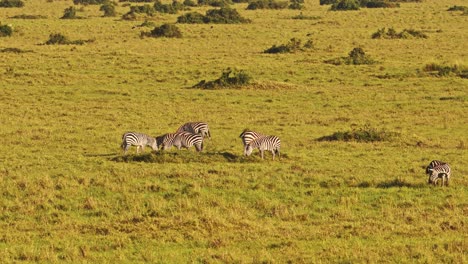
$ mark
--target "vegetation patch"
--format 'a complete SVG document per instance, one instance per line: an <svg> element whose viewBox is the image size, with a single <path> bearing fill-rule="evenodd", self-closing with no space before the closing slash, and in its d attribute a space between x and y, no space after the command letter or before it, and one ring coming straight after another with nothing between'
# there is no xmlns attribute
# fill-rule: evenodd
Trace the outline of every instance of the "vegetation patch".
<svg viewBox="0 0 468 264"><path fill-rule="evenodd" d="M63 19L83 19L83 17L75 15L77 11L75 7L71 6L71 7L66 8L62 17L60 18Z"/></svg>
<svg viewBox="0 0 468 264"><path fill-rule="evenodd" d="M177 12L185 9L184 4L181 3L177 1L173 1L172 3L168 4L163 4L161 1L157 0L154 5L154 10L161 13L174 14L179 13Z"/></svg>
<svg viewBox="0 0 468 264"><path fill-rule="evenodd" d="M250 2L248 6L247 5L247 10L266 9L284 9L288 7L289 3L286 1L265 0L256 0L251 2Z"/></svg>
<svg viewBox="0 0 468 264"><path fill-rule="evenodd" d="M230 152L202 152L198 153L194 151L187 150L183 150L177 151L174 150L170 151L160 151L139 155L130 155L118 156L111 159L112 161L119 162L134 162L157 163L178 163L182 164L187 163L202 163L206 164L210 163L221 162L244 163L261 162L262 160L259 155L252 155L247 157L242 155L237 155Z"/></svg>
<svg viewBox="0 0 468 264"><path fill-rule="evenodd" d="M108 0L73 0L73 3L76 5L80 4L83 5L101 5L106 3L110 1Z"/></svg>
<svg viewBox="0 0 468 264"><path fill-rule="evenodd" d="M468 77L468 68L467 66L458 64L448 65L433 63L431 63L424 66L423 71L428 73L434 76L441 77L454 76L458 76L462 78L467 79Z"/></svg>
<svg viewBox="0 0 468 264"><path fill-rule="evenodd" d="M198 24L206 23L221 24L233 24L246 23L250 23L250 20L244 18L238 13L236 9L226 8L219 9L213 9L207 11L205 17L201 14L194 12L188 13L177 18L177 23Z"/></svg>
<svg viewBox="0 0 468 264"><path fill-rule="evenodd" d="M64 35L60 33L57 33L49 35L49 40L48 40L44 43L47 45L82 45L86 43L90 43L95 41L93 40L70 40Z"/></svg>
<svg viewBox="0 0 468 264"><path fill-rule="evenodd" d="M114 3L106 3L102 5L101 6L99 10L104 12L103 16L106 17L114 17L118 14L116 14L116 10L115 8L116 4Z"/></svg>
<svg viewBox="0 0 468 264"><path fill-rule="evenodd" d="M385 29L387 28L383 28L381 29L380 29L376 32L372 34L372 39L401 39L422 38L427 38L429 37L425 34L423 32L411 29L405 29L402 31L398 33L395 29L391 28Z"/></svg>
<svg viewBox="0 0 468 264"><path fill-rule="evenodd" d="M400 6L399 1L391 0L321 0L320 3L322 5L327 5L331 4L331 10L334 11L359 10L361 7L372 8L395 8Z"/></svg>
<svg viewBox="0 0 468 264"><path fill-rule="evenodd" d="M203 80L193 86L193 88L210 89L239 88L251 84L253 78L249 74L243 70L235 70L228 68L223 71L221 75L218 79L211 81L207 81Z"/></svg>
<svg viewBox="0 0 468 264"><path fill-rule="evenodd" d="M148 4L144 4L146 5L138 6L130 6L130 11L123 15L122 18L124 20L136 20L139 14L140 15L149 16L153 16L156 12L155 8L152 6Z"/></svg>
<svg viewBox="0 0 468 264"><path fill-rule="evenodd" d="M47 16L39 15L32 15L20 14L22 15L16 15L9 18L13 19L47 19Z"/></svg>
<svg viewBox="0 0 468 264"><path fill-rule="evenodd" d="M358 1L356 0L340 0L340 1L333 3L330 9L330 10L335 11L343 11L354 10L358 10L360 9L360 5Z"/></svg>
<svg viewBox="0 0 468 264"><path fill-rule="evenodd" d="M277 53L293 53L299 51L304 51L304 50L313 48L313 40L308 40L303 46L301 40L296 38L292 38L287 44L283 44L278 46L274 45L263 52L272 54Z"/></svg>
<svg viewBox="0 0 468 264"><path fill-rule="evenodd" d="M366 65L378 63L368 55L366 54L362 48L355 48L349 53L348 57L343 57L324 61L327 63L335 65L340 65L344 64L349 65Z"/></svg>
<svg viewBox="0 0 468 264"><path fill-rule="evenodd" d="M319 16L309 16L305 15L301 12L300 14L292 17L292 19L303 20L317 20L323 18Z"/></svg>
<svg viewBox="0 0 468 264"><path fill-rule="evenodd" d="M319 141L340 141L351 142L349 141L358 142L370 142L389 141L400 135L395 132L390 132L383 129L379 130L380 129L373 128L368 125L364 126L364 127L347 131L341 132L341 131L333 133L332 135L324 136L317 139Z"/></svg>
<svg viewBox="0 0 468 264"><path fill-rule="evenodd" d="M154 37L156 38L160 37L171 38L182 38L182 33L178 27L176 25L172 24L164 24L159 27L155 27L151 32L142 32L141 35L143 37Z"/></svg>
<svg viewBox="0 0 468 264"><path fill-rule="evenodd" d="M204 5L208 6L219 7L227 7L232 4L232 1L228 0L198 0L198 5L200 6L204 6ZM185 2L184 3L185 5Z"/></svg>
<svg viewBox="0 0 468 264"><path fill-rule="evenodd" d="M5 49L0 49L0 52L3 53L14 53L18 54L22 53L33 52L30 50L24 50L17 48L3 48Z"/></svg>
<svg viewBox="0 0 468 264"><path fill-rule="evenodd" d="M0 37L8 37L12 35L13 33L13 29L11 25L1 25L0 23Z"/></svg>
<svg viewBox="0 0 468 264"><path fill-rule="evenodd" d="M455 5L449 8L448 9L447 11L457 11L468 12L468 7L466 6L459 6Z"/></svg>
<svg viewBox="0 0 468 264"><path fill-rule="evenodd" d="M19 7L23 7L24 6L24 2L20 0L3 0L1 1L0 2L0 7L9 8Z"/></svg>

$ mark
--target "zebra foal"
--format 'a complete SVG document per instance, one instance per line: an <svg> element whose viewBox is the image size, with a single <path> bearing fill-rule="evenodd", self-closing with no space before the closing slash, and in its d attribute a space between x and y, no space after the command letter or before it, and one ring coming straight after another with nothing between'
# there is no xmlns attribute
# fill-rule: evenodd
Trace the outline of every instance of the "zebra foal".
<svg viewBox="0 0 468 264"><path fill-rule="evenodd" d="M145 146L149 146L154 150L158 150L158 146L155 138L152 137L142 133L132 132L127 132L122 135L122 140L121 147L123 150L125 155L130 147L131 146L136 146L137 148L136 153L138 154L141 147L142 151L144 151Z"/></svg>
<svg viewBox="0 0 468 264"><path fill-rule="evenodd" d="M176 133L181 132L188 132L190 133L199 135L203 137L203 138L207 137L211 139L211 135L209 129L208 124L204 122L189 122L184 124L177 129Z"/></svg>
<svg viewBox="0 0 468 264"><path fill-rule="evenodd" d="M202 136L186 132L178 132L172 133L165 134L156 138L157 144L162 150L170 149L174 145L179 151L183 147L188 149L193 146L195 146L197 152L203 151L203 138Z"/></svg>
<svg viewBox="0 0 468 264"><path fill-rule="evenodd" d="M280 147L281 143L279 138L276 136L265 136L253 140L246 146L245 153L246 156L250 156L253 150L253 149L258 148L260 152L262 160L263 158L264 160L264 152L265 150L270 151L272 152L273 160L275 159L275 154L278 154L279 159L280 157Z"/></svg>

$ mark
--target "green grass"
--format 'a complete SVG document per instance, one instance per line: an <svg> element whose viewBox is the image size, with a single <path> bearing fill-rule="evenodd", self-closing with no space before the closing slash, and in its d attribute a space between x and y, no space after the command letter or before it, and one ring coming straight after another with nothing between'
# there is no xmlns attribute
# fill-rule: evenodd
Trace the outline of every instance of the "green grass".
<svg viewBox="0 0 468 264"><path fill-rule="evenodd" d="M0 134L3 139L0 149L0 262L187 263L363 263L466 263L468 179L467 138L467 80L454 73L443 75L423 72L429 66L467 65L465 17L446 10L451 6L464 5L464 1L430 0L414 3L401 3L398 9L364 9L350 12L331 12L317 1L306 1L301 16L315 19L291 19L300 13L296 10L246 10L247 3L231 5L251 24L177 24L183 38L140 38L143 23L172 24L185 12L206 13L212 6L195 7L177 14L157 14L134 21L119 19L131 9L120 2L116 7L117 17L104 17L99 5L76 6L82 19L62 20L64 10L72 5L69 1L32 0L20 8L0 8L0 24L13 26L14 35L0 39ZM204 141L204 152L171 149L163 153L148 151L137 156L133 147L125 157L119 147L122 133L132 130L155 136L175 131L182 124L189 121L207 121L213 139ZM250 157L242 157L243 148L239 135L245 128L280 137L282 159L272 161L270 152L262 161L257 151ZM246 71L256 82L239 89L192 89L201 80L215 80L228 68ZM433 159L446 160L453 168L450 187L428 186L424 168ZM320 141L316 139L342 132L391 132L392 136L382 141ZM428 39L371 39L372 33L381 28L416 28L428 35ZM370 65L329 65L323 61L347 55L354 47L361 47L379 63ZM315 48L296 53L264 54L265 48L292 38L312 40ZM42 45L57 31L73 40L94 40L83 45ZM37 17L41 19L17 19L13 17Z"/></svg>

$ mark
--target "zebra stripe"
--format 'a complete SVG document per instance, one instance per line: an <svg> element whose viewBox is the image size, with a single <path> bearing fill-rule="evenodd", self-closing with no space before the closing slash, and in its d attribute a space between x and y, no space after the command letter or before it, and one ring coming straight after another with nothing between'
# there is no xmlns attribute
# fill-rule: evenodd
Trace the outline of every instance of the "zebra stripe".
<svg viewBox="0 0 468 264"><path fill-rule="evenodd" d="M245 129L240 135L239 137L241 138L244 146L244 155L246 155L247 145L254 140L258 139L265 136L265 135L262 134L254 131L252 131Z"/></svg>
<svg viewBox="0 0 468 264"><path fill-rule="evenodd" d="M209 129L208 124L203 122L188 122L179 127L176 132L188 132L193 134L197 134L203 137L203 138L207 137L211 139L211 135Z"/></svg>
<svg viewBox="0 0 468 264"><path fill-rule="evenodd" d="M442 186L446 185L447 186L448 186L451 175L451 169L449 165L450 164L445 163L444 164L440 164L435 166L434 167L429 169L430 174L429 177L428 183L430 184L437 185L437 181L441 178L442 178Z"/></svg>
<svg viewBox="0 0 468 264"><path fill-rule="evenodd" d="M431 169L439 165L446 164L445 162L437 160L432 160L434 161L431 161L429 165L426 168L426 174L430 175L431 173L430 169Z"/></svg>
<svg viewBox="0 0 468 264"><path fill-rule="evenodd" d="M203 138L202 136L186 132L179 132L177 133L170 133L157 137L156 139L158 146L160 146L162 150L170 149L174 145L179 151L183 147L188 149L193 146L195 146L197 152L203 151Z"/></svg>
<svg viewBox="0 0 468 264"><path fill-rule="evenodd" d="M121 148L123 149L124 153L125 154L126 154L130 146L137 146L136 154L137 153L138 154L141 147L142 151L144 151L145 146L149 146L154 150L158 150L157 142L156 142L155 138L154 138L142 133L132 132L127 132L123 134Z"/></svg>
<svg viewBox="0 0 468 264"><path fill-rule="evenodd" d="M271 151L273 156L273 161L275 157L276 152L278 155L280 159L280 147L281 143L279 138L276 136L265 136L251 141L246 147L246 150L245 155L250 156L253 150L253 149L258 148L260 152L262 159L264 158L264 150Z"/></svg>

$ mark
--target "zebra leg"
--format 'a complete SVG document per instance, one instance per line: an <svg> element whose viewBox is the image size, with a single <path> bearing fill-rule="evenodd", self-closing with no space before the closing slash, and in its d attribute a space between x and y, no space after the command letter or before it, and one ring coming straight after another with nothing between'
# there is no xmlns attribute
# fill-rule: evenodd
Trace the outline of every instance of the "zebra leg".
<svg viewBox="0 0 468 264"><path fill-rule="evenodd" d="M264 159L264 151L262 150L260 150L261 158Z"/></svg>
<svg viewBox="0 0 468 264"><path fill-rule="evenodd" d="M275 150L270 151L272 152L272 160L276 159L275 158Z"/></svg>

